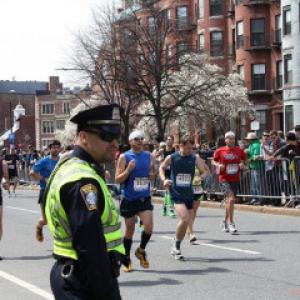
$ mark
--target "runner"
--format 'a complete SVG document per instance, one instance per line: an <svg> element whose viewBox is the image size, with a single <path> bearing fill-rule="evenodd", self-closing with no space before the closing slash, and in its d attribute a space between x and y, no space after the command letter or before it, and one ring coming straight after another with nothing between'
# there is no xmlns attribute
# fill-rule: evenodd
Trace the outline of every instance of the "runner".
<svg viewBox="0 0 300 300"><path fill-rule="evenodd" d="M233 219L234 213L234 205L237 193L238 193L240 177L240 170L242 170L247 159L245 152L235 145L235 134L230 131L225 134L225 138L226 146L221 147L216 150L213 158L212 163L217 169L217 173L219 173L219 180L221 189L224 194L226 203L225 208L225 218L221 225L223 231L233 234L238 233Z"/></svg>
<svg viewBox="0 0 300 300"><path fill-rule="evenodd" d="M192 183L194 176L196 166L204 175L209 176L209 169L201 158L193 154L193 139L187 135L183 137L183 138L180 144L179 151L168 156L167 157L160 167L159 172L160 177L164 184L164 186L170 193L176 211L180 219L176 229L175 243L171 250L171 253L176 260L183 259L183 255L181 254L180 245L186 233L187 228L193 217L194 212L193 207L194 194L193 193ZM165 171L170 165L171 169L170 179L166 178Z"/></svg>
<svg viewBox="0 0 300 300"><path fill-rule="evenodd" d="M8 166L9 177L9 181L10 185L8 191L9 198L11 195L10 190L10 186L13 186L13 193L16 198L16 193L15 193L17 185L19 180L18 179L19 159L18 154L17 156L15 148L10 149L10 154L9 154L5 156L5 160Z"/></svg>
<svg viewBox="0 0 300 300"><path fill-rule="evenodd" d="M190 243L193 244L197 239L197 238L194 233L193 228L193 227L197 213L197 211L200 205L200 201L203 200L204 191L203 188L202 178L201 173L198 168L195 168L195 175L192 182L194 198L193 205L193 209L190 220L187 230L187 235L188 233ZM202 158L199 159L202 160ZM204 159L203 162L205 162Z"/></svg>
<svg viewBox="0 0 300 300"><path fill-rule="evenodd" d="M39 180L40 190L38 202L41 208L41 217L38 222L36 226L36 239L40 242L44 241L43 232L43 226L47 224L44 213L44 206L43 199L46 186L49 177L59 159L59 154L61 145L59 141L55 140L49 145L49 149L50 153L49 155L37 161L30 172L30 176L32 176L35 180Z"/></svg>
<svg viewBox="0 0 300 300"><path fill-rule="evenodd" d="M145 249L147 244L151 238L153 226L153 218L152 214L153 206L151 202L150 181L154 175L154 160L150 152L143 151L143 146L144 134L140 131L133 131L129 136L130 150L120 155L117 164L115 182L122 185L121 189L123 198L120 207L120 213L125 219L126 231L125 229L124 245L126 253L126 258L127 262L124 271L128 272L132 271L132 265L130 257L130 252L132 244L132 240L135 229L135 217L138 216L143 223L144 229L141 234L141 239L140 246L135 250L135 255L140 261L140 265L144 268L149 268L149 261L148 261Z"/></svg>
<svg viewBox="0 0 300 300"><path fill-rule="evenodd" d="M8 168L7 164L5 160L3 160L3 155L1 151L0 154L0 184L2 181L3 188L7 190L9 190L9 181ZM3 215L3 201L1 185L0 186L0 240L2 239L3 231L3 221L2 223ZM0 260L2 260L2 258L0 255Z"/></svg>

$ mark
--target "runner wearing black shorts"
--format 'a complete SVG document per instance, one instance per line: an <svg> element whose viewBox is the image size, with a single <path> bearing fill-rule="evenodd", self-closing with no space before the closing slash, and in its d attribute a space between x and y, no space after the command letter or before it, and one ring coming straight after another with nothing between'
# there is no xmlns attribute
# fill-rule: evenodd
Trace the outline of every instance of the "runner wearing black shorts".
<svg viewBox="0 0 300 300"><path fill-rule="evenodd" d="M234 205L235 201L239 188L240 174L240 170L244 169L244 164L247 159L245 152L239 147L235 145L235 134L230 131L225 134L225 140L226 146L220 147L215 151L212 163L216 168L216 170L219 175L219 181L221 190L224 195L226 203L225 208L225 218L222 222L221 227L224 232L229 232L232 234L238 233L233 219L234 213Z"/></svg>
<svg viewBox="0 0 300 300"><path fill-rule="evenodd" d="M140 260L140 265L144 268L149 268L149 263L145 249L152 235L153 223L153 218L152 214L153 206L151 203L151 192L150 181L154 176L154 160L150 152L146 151L143 151L143 144L144 136L143 132L137 131L133 131L129 136L129 141L131 149L120 155L118 160L115 178L115 182L121 185L122 201L121 199L120 212L121 216L124 217L126 226L124 240L124 245L126 253L126 260L124 270L126 272L132 272L132 264L130 256L130 252L135 228L135 217L138 215L143 224L144 228L141 234L141 240L140 245L135 252L135 256Z"/></svg>

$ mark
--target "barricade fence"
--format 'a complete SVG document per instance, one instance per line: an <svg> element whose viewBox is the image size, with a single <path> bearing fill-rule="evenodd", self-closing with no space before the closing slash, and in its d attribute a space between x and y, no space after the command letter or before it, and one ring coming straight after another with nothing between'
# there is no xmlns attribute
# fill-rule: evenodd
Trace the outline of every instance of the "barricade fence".
<svg viewBox="0 0 300 300"><path fill-rule="evenodd" d="M240 176L239 190L237 197L241 199L242 202L249 202L252 200L256 200L264 204L270 204L278 206L282 205L294 207L300 200L300 157L296 157L291 161L285 158L282 158L274 160L258 160L255 168L250 168L249 164L242 170ZM204 180L202 184L207 198L209 200L215 196L224 197L223 193L220 188L218 176L216 169L211 162L213 158L209 158L206 162L211 172L210 176ZM151 183L154 194L163 195L165 191L157 172ZM115 184L109 184L110 188L116 189L114 188Z"/></svg>

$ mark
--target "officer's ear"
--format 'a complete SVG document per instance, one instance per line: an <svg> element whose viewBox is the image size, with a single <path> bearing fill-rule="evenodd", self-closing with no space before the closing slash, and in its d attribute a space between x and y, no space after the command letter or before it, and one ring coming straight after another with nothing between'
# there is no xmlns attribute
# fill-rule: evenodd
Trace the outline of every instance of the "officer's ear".
<svg viewBox="0 0 300 300"><path fill-rule="evenodd" d="M88 143L87 140L87 133L83 131L80 131L78 134L78 136L82 144L86 145Z"/></svg>

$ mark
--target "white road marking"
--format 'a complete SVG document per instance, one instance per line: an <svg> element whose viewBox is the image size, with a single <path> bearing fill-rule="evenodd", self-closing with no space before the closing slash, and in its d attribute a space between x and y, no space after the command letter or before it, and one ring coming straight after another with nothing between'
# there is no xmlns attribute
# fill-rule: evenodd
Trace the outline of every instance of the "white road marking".
<svg viewBox="0 0 300 300"><path fill-rule="evenodd" d="M18 210L28 212L35 214L40 214L40 212L36 210L31 210L18 207L10 206L5 206L6 208L14 210Z"/></svg>
<svg viewBox="0 0 300 300"><path fill-rule="evenodd" d="M240 249L239 248L227 247L214 244L204 243L194 242L194 244L202 246L205 246L219 249L231 251L240 252L253 255L261 255L262 253L256 251ZM163 239L174 240L174 238L169 236L158 236L158 237Z"/></svg>
<svg viewBox="0 0 300 300"><path fill-rule="evenodd" d="M10 274L0 270L0 277L1 277L9 281L26 289L34 294L41 296L44 299L50 300L54 300L54 297L48 292L41 289L36 286L22 280Z"/></svg>

